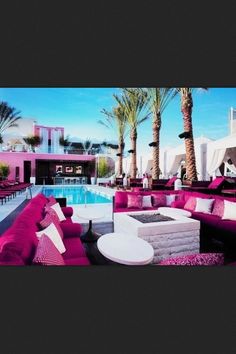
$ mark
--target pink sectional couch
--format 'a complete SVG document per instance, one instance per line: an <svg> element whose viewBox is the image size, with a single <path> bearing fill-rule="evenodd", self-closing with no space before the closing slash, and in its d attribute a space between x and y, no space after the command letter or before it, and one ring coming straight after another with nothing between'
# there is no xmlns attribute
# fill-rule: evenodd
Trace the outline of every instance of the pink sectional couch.
<svg viewBox="0 0 236 354"><path fill-rule="evenodd" d="M236 253L236 221L228 220L222 220L222 215L223 211L222 206L222 201L227 200L232 202L236 202L236 198L220 196L221 195L214 195L212 194L208 195L204 193L189 191L181 192L181 196L180 200L172 203L172 207L181 208L191 211L193 218L199 220L201 223L201 247L207 249L211 247L212 241L215 243L219 242L228 251ZM215 200L213 206L211 214L200 213L193 210L185 207L186 202L188 201L190 197L198 198L213 199Z"/></svg>
<svg viewBox="0 0 236 354"><path fill-rule="evenodd" d="M139 208L129 208L127 207L128 199L128 195L141 195L145 196L152 195L163 195L161 194L169 195L173 194L177 195L181 192L180 191L176 191L170 190L172 191L144 191L141 189L138 191L136 188L135 192L127 191L117 191L115 194L113 205L113 211L116 212L141 211L140 210ZM143 210L155 210L158 208L154 207L148 207Z"/></svg>
<svg viewBox="0 0 236 354"><path fill-rule="evenodd" d="M201 251L217 251L219 250L236 256L236 221L228 220L222 220L222 203L224 200L228 200L232 202L236 202L236 198L220 196L212 194L208 195L204 193L189 191L176 191L165 191L133 192L132 194L150 195L155 193L168 195L173 194L177 194L177 200L171 203L171 207L183 209L191 211L193 218L199 220L201 223L200 238L200 243ZM211 214L208 214L194 211L185 207L186 202L188 201L190 197L198 198L213 199L215 200L213 206ZM128 208L127 205L128 194L132 193L132 192L116 192L114 199L114 212L140 211L140 208ZM157 207L155 207L142 209L145 210L157 210Z"/></svg>
<svg viewBox="0 0 236 354"><path fill-rule="evenodd" d="M0 238L0 265L31 265L33 260L38 243L38 239L35 232L39 231L38 223L44 218L44 208L48 201L46 197L42 194L39 194L31 200L25 208L15 220L13 224ZM63 258L66 265L89 265L90 263L87 257L80 239L82 228L80 224L72 222L71 217L73 213L73 209L70 207L64 207L62 210L67 220L61 222L60 225L64 236L63 240L66 250L62 255Z"/></svg>

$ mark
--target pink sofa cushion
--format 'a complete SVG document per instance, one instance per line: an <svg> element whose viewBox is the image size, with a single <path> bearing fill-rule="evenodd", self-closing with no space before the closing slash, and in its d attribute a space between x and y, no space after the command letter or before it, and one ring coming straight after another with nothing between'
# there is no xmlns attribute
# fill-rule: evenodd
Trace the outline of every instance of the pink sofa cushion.
<svg viewBox="0 0 236 354"><path fill-rule="evenodd" d="M192 197L190 196L186 203L185 202L184 209L185 209L189 210L194 211L196 206L196 197Z"/></svg>
<svg viewBox="0 0 236 354"><path fill-rule="evenodd" d="M177 176L173 177L164 185L167 187L171 187L174 183L176 181L177 177L175 177Z"/></svg>
<svg viewBox="0 0 236 354"><path fill-rule="evenodd" d="M75 237L71 238L66 238L63 240L66 250L63 254L63 256L64 260L69 259L81 257L86 257L86 253L83 246L81 241L79 237Z"/></svg>
<svg viewBox="0 0 236 354"><path fill-rule="evenodd" d="M191 266L206 266L223 265L224 263L224 254L222 253L199 253L201 254L196 254L181 256L173 258L170 258L160 262L159 265L170 265Z"/></svg>
<svg viewBox="0 0 236 354"><path fill-rule="evenodd" d="M213 210L212 211L212 215L219 216L221 218L223 217L224 211L224 201L225 200L216 198L214 204Z"/></svg>
<svg viewBox="0 0 236 354"><path fill-rule="evenodd" d="M217 177L209 184L208 189L216 189L224 182L225 178L223 177Z"/></svg>
<svg viewBox="0 0 236 354"><path fill-rule="evenodd" d="M54 265L56 266L65 265L64 259L63 258L58 250L48 236L44 235L42 235L39 240L39 241L33 261L34 264L47 265Z"/></svg>
<svg viewBox="0 0 236 354"><path fill-rule="evenodd" d="M166 195L164 194L159 194L155 193L157 194L152 194L152 203L153 207L159 207L166 206Z"/></svg>
<svg viewBox="0 0 236 354"><path fill-rule="evenodd" d="M127 207L127 203L128 197L127 199L127 194L126 192L118 191L115 194L115 206L118 208L122 208L122 207L126 208Z"/></svg>
<svg viewBox="0 0 236 354"><path fill-rule="evenodd" d="M127 205L128 208L133 208L142 209L142 204L143 196L134 194L132 195L133 194L128 194L128 198Z"/></svg>

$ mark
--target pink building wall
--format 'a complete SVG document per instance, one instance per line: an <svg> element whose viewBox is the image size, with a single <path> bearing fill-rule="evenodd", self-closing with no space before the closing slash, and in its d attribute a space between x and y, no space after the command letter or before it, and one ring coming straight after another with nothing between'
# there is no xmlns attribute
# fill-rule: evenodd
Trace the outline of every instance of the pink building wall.
<svg viewBox="0 0 236 354"><path fill-rule="evenodd" d="M31 161L31 177L35 177L35 172L36 160L42 159L43 160L52 160L75 161L91 161L95 159L95 155L83 155L61 154L51 154L45 153L13 152L0 152L0 162L6 162L10 167L10 172L9 179L15 179L15 167L19 166L20 171L19 172L20 181L24 181L24 161Z"/></svg>

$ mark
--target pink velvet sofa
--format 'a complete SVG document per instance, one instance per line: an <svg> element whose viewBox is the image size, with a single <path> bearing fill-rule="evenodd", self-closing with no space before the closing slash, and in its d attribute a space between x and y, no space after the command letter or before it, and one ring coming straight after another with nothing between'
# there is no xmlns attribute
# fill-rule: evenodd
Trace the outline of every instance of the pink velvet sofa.
<svg viewBox="0 0 236 354"><path fill-rule="evenodd" d="M15 220L11 227L0 237L0 265L31 265L35 254L38 243L38 239L35 232L39 231L38 223L44 218L44 208L48 201L46 197L42 194L39 194L31 200L20 214ZM62 255L63 258L66 265L89 265L90 263L87 257L80 239L82 228L80 224L72 222L71 217L73 213L73 209L70 207L63 207L62 210L67 220L60 222L64 237L63 240L66 250Z"/></svg>
<svg viewBox="0 0 236 354"><path fill-rule="evenodd" d="M140 211L140 209L138 208L129 208L127 207L128 199L128 195L141 195L145 196L152 195L163 195L161 194L169 195L173 194L178 195L180 191L167 190L169 191L145 191L141 189L138 192L137 188L134 192L130 191L116 191L113 204L113 212L121 212L136 211ZM144 208L144 210L155 210L158 208L156 207L146 207L148 208Z"/></svg>
<svg viewBox="0 0 236 354"><path fill-rule="evenodd" d="M139 208L128 208L127 206L128 194L133 194L150 195L155 193L168 195L173 194L177 195L177 200L171 203L171 208L178 208L187 210L191 212L193 218L198 220L201 222L200 237L200 247L203 252L215 251L226 252L234 257L236 256L236 221L228 220L222 220L223 210L223 205L224 200L228 200L232 202L236 202L236 198L220 196L220 195L208 194L190 191L176 191L171 191L128 192L116 192L114 199L114 212L119 212L140 211ZM214 203L212 209L212 213L208 214L194 211L193 208L189 208L185 206L190 197L197 198L214 199ZM140 210L158 210L156 206L151 208L146 208Z"/></svg>
<svg viewBox="0 0 236 354"><path fill-rule="evenodd" d="M212 244L212 240L216 244L218 241L218 245L225 248L228 251L232 251L236 254L236 221L228 220L222 220L223 210L223 203L225 199L232 202L236 202L236 198L228 197L217 195L212 194L208 195L204 193L189 191L182 191L180 194L180 199L172 203L171 207L182 208L191 211L193 218L199 220L201 223L201 247L208 249L209 243ZM197 198L215 199L213 205L211 214L200 213L188 208L185 206L190 197Z"/></svg>

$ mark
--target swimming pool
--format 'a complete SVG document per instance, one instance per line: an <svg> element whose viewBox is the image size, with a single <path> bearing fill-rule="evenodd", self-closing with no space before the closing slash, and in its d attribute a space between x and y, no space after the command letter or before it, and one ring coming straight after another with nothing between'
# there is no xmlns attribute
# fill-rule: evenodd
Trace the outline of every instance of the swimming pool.
<svg viewBox="0 0 236 354"><path fill-rule="evenodd" d="M42 192L46 197L48 197L52 195L56 198L66 198L67 200L67 205L78 204L92 204L99 203L97 204L104 203L110 203L112 202L112 198L108 196L102 195L93 191L89 190L87 190L87 188L83 186L77 186L75 187L43 187Z"/></svg>

